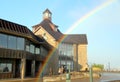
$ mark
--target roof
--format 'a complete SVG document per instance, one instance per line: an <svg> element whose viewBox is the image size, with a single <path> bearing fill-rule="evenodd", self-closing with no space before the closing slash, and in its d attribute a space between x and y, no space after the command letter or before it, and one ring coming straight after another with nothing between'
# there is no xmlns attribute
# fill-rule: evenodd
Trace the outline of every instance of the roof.
<svg viewBox="0 0 120 82"><path fill-rule="evenodd" d="M66 34L64 39L63 42L67 43L80 44L88 44L87 39L87 38L86 34Z"/></svg>
<svg viewBox="0 0 120 82"><path fill-rule="evenodd" d="M57 25L53 24L50 20L46 19L44 19L41 23L34 26L32 27L36 28L40 26L42 27L51 35L57 40L59 40L63 35L59 30L59 29L56 30L58 31L54 31L51 26L52 25L57 28L59 27Z"/></svg>
<svg viewBox="0 0 120 82"><path fill-rule="evenodd" d="M42 13L44 14L46 12L50 13L51 14L52 14L49 9L47 9Z"/></svg>
<svg viewBox="0 0 120 82"><path fill-rule="evenodd" d="M37 41L36 38L36 36L31 32L33 31L31 31L25 26L11 22L6 20L0 19L0 32L1 32L14 35L25 37L33 39Z"/></svg>

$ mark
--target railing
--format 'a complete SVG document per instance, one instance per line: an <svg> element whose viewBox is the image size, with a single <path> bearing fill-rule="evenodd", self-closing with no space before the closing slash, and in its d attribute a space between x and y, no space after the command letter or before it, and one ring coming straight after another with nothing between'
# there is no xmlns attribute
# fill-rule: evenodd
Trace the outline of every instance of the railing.
<svg viewBox="0 0 120 82"><path fill-rule="evenodd" d="M11 73L0 73L0 79L4 79L13 78L13 74Z"/></svg>
<svg viewBox="0 0 120 82"><path fill-rule="evenodd" d="M14 58L19 59L24 58L33 60L44 61L45 57L45 56L34 54L31 53L26 51L16 50L8 49L4 48L0 48L0 58Z"/></svg>
<svg viewBox="0 0 120 82"><path fill-rule="evenodd" d="M0 48L0 57L5 58L23 58L25 56L25 52L23 51L14 50L10 49Z"/></svg>

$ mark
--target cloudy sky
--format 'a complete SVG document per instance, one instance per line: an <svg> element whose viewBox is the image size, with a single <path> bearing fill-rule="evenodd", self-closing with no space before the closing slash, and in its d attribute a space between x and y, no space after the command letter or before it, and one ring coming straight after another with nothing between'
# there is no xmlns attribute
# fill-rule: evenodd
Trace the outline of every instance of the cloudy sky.
<svg viewBox="0 0 120 82"><path fill-rule="evenodd" d="M52 12L52 22L59 26L60 31L64 33L75 34L87 34L88 44L88 63L95 63L104 64L107 69L108 67L108 63L110 63L110 67L113 68L118 68L120 69L120 25L120 1L118 0L1 0L0 3L0 18L14 22L20 24L27 26L30 29L32 29L32 26L37 24L41 22L42 20L43 11L47 8ZM73 25L78 24L75 26ZM72 29L72 30L69 29L73 28Z"/></svg>

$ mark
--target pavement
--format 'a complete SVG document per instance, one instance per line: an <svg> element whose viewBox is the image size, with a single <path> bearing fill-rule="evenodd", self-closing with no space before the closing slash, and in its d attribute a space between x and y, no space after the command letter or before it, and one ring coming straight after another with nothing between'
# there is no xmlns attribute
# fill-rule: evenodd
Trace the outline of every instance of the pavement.
<svg viewBox="0 0 120 82"><path fill-rule="evenodd" d="M18 79L14 79L4 80L0 80L0 82L43 82L42 79L34 78L25 78L24 80ZM89 78L81 78L79 79L72 79L71 82L90 82ZM94 80L93 78L93 82L100 82L100 79L99 78L95 78ZM60 81L56 81L59 82L66 82L66 80L62 80ZM57 82L55 81L49 81L50 82ZM47 81L47 82L48 82L48 81Z"/></svg>
<svg viewBox="0 0 120 82"><path fill-rule="evenodd" d="M6 79L0 80L0 82L43 82L42 79L34 78L26 78L22 80L18 78L19 79Z"/></svg>
<svg viewBox="0 0 120 82"><path fill-rule="evenodd" d="M78 79L72 79L71 82L90 82L90 79L88 78L82 78ZM94 81L92 82L100 82L100 79L96 78L92 80ZM67 80L64 80L60 81L56 81L59 82L67 82L65 81ZM68 82L70 82L70 81L66 81ZM53 81L48 81L51 82ZM56 82L55 80L54 82Z"/></svg>

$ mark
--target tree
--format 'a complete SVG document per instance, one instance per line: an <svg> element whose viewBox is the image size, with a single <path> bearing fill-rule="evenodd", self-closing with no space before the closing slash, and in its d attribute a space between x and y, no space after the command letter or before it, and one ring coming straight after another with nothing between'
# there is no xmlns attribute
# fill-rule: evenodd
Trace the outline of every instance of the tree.
<svg viewBox="0 0 120 82"><path fill-rule="evenodd" d="M104 65L102 64L98 64L94 63L92 66L93 68L95 68L93 67L98 68L102 70L104 69Z"/></svg>

